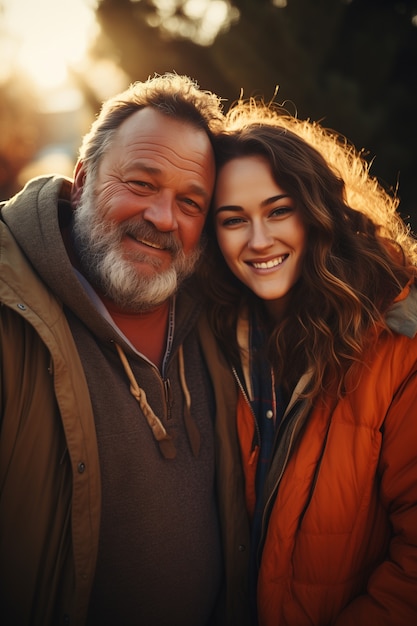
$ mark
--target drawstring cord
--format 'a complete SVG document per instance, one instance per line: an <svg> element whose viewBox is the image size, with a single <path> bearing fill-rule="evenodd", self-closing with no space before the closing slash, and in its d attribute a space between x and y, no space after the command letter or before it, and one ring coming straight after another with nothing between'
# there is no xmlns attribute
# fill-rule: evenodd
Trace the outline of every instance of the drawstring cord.
<svg viewBox="0 0 417 626"><path fill-rule="evenodd" d="M133 372L125 355L121 347L115 342L116 348L125 371L130 383L130 391L133 397L137 400L151 430L160 447L162 453L165 458L175 458L176 454L176 449L171 437L167 432L160 420L155 414L147 401L146 394L139 386L134 376Z"/></svg>
<svg viewBox="0 0 417 626"><path fill-rule="evenodd" d="M130 392L139 404L141 409L154 436L159 445L162 455L166 458L172 459L176 457L176 449L172 438L168 433L161 421L156 415L147 401L146 393L138 384L125 354L119 345L115 343L116 348L120 359L130 383ZM182 344L179 349L179 375L185 401L184 421L188 437L194 456L198 456L200 448L200 434L196 424L191 415L191 397L186 383L183 352Z"/></svg>
<svg viewBox="0 0 417 626"><path fill-rule="evenodd" d="M181 343L179 350L178 359L179 357L179 376L185 400L184 421L190 445L195 457L198 457L201 441L200 433L194 419L191 417L191 398L186 381L185 374L183 347Z"/></svg>

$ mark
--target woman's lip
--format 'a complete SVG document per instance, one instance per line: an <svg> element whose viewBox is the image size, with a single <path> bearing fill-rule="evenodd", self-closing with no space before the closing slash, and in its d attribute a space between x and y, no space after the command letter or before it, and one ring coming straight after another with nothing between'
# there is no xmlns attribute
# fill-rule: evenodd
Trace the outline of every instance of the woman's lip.
<svg viewBox="0 0 417 626"><path fill-rule="evenodd" d="M247 260L246 263L251 265L256 269L271 269L280 266L285 260L288 256L288 254L283 254L281 255L277 255L273 257L270 257L266 259L257 259Z"/></svg>

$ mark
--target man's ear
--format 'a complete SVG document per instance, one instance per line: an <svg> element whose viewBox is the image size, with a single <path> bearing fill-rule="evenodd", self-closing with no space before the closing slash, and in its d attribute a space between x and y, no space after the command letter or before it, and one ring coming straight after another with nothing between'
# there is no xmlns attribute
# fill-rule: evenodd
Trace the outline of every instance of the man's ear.
<svg viewBox="0 0 417 626"><path fill-rule="evenodd" d="M74 207L78 206L80 200L84 185L85 177L85 171L83 162L80 160L78 160L75 167L74 172L74 176L71 193L71 203Z"/></svg>

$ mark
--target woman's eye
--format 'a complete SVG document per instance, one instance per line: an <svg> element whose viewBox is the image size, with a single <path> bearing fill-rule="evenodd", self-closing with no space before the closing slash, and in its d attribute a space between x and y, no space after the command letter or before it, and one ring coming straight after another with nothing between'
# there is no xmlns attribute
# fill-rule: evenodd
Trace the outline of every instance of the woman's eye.
<svg viewBox="0 0 417 626"><path fill-rule="evenodd" d="M277 207L271 211L270 216L273 217L282 217L288 214L289 213L293 212L294 208L287 206L279 206L281 207Z"/></svg>
<svg viewBox="0 0 417 626"><path fill-rule="evenodd" d="M232 217L224 219L223 220L221 223L222 226L232 226L241 224L244 221L243 218L239 217Z"/></svg>

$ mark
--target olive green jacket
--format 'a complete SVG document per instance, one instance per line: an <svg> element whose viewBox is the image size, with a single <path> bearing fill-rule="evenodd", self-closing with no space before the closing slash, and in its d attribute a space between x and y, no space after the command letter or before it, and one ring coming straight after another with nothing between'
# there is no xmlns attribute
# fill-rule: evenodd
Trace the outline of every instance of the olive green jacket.
<svg viewBox="0 0 417 626"><path fill-rule="evenodd" d="M43 285L16 244L5 225L0 221L0 358L1 364L0 401L2 419L0 442L0 580L1 598L0 615L15 613L18 624L40 624L57 623L57 616L73 613L77 624L84 624L97 552L100 517L100 470L94 423L88 389L79 357L61 305ZM26 486L29 471L31 488Z"/></svg>
<svg viewBox="0 0 417 626"><path fill-rule="evenodd" d="M101 502L101 479L95 426L90 397L80 358L64 313L63 304L43 283L4 222L0 220L0 614L7 624L42 626L61 624L85 625L98 548ZM248 529L243 496L243 484L240 464L235 462L238 450L232 419L217 423L218 482L225 560L224 606L218 623L228 626L248 626L247 588ZM28 203L57 203L59 198L68 198L69 182L57 177L36 182L24 191ZM62 245L56 234L59 225L48 222L39 226L44 245ZM19 218L28 238L32 219L19 209ZM215 367L211 374L217 389L222 370ZM2 211L6 217L15 208L13 199ZM225 391L232 397L230 408L234 405L235 390L233 385ZM226 408L223 404L217 408L222 416ZM68 267L62 267L62 274L68 274ZM223 393L217 400L223 403Z"/></svg>

